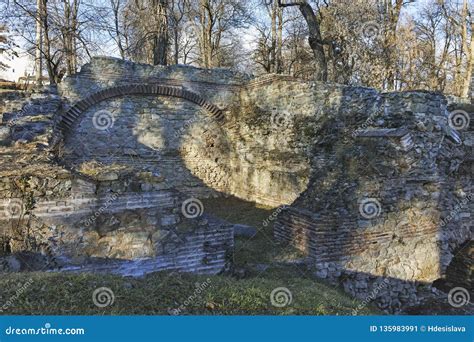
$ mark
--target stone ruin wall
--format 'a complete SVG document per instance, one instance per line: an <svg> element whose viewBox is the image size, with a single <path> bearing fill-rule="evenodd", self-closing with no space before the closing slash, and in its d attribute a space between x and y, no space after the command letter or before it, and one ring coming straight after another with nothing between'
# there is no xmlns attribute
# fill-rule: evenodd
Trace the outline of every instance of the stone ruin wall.
<svg viewBox="0 0 474 342"><path fill-rule="evenodd" d="M161 96L142 96L126 95L105 100L92 106L81 114L81 118L65 137L64 160L78 169L92 160L104 163L121 163L148 171L157 172L169 182L156 188L174 188L197 197L221 196L227 194L274 207L284 204L291 204L305 188L309 172L309 164L300 145L287 148L281 144L287 140L279 134L278 127L267 121L273 118L265 116L267 107L260 109L253 104L252 94L265 88L275 80L271 78L251 82L244 76L234 74L234 78L230 78L224 70L208 71L198 69L177 67L174 72L162 71L154 67L95 59L93 65L87 65L76 77L66 79L61 86L61 94L72 103L92 93L122 84L136 84L154 82L183 88L197 93L210 102L221 108L226 119L223 123L214 120L200 107L183 99ZM93 115L105 109L114 115L114 126L105 132L99 131L93 127ZM243 118L240 111L241 103L256 110ZM292 92L304 95L300 88L301 83L292 82ZM100 86L95 85L96 79L100 79ZM272 106L268 113L275 114ZM312 102L311 96L305 101ZM254 126L257 119L259 127Z"/></svg>
<svg viewBox="0 0 474 342"><path fill-rule="evenodd" d="M172 269L195 272L217 273L227 268L232 259L233 233L231 224L204 215L192 220L184 216L180 206L191 196L200 197L215 196L217 190L203 186L203 182L190 174L178 154L186 152L182 149L181 137L206 110L203 106L198 106L183 99L172 99L168 96L121 96L90 104L76 124L67 134L58 129L60 121L57 116L49 117L46 141L54 143L55 156L48 155L48 163L29 163L30 167L23 172L12 166L2 177L3 203L2 228L9 233L23 223L9 212L17 203L21 207L25 201L25 192L32 192L36 202L33 212L32 229L42 244L47 243L59 257L85 270L89 261L118 260L117 264L112 266L122 273L131 274L148 270ZM89 95L111 87L125 84L117 79L124 77L128 82L133 81L127 71L136 76L142 75L141 81L150 83L157 69L98 58L75 77L65 80L59 90L62 100L62 108L50 109L64 116L74 103ZM43 154L35 139L19 143L12 134L4 141L14 161L20 155L26 158L26 152L16 149L17 145L35 145L34 154ZM114 125L105 132L93 126L93 115L102 110L114 115ZM199 86L199 92L205 92L206 86L205 78L212 78L211 74L190 82ZM3 122L13 122L11 132L20 129L23 123L7 116ZM24 191L20 191L18 173L25 173L26 184ZM178 69L172 76L177 83L182 72ZM194 69L184 69L185 76L191 78ZM215 89L211 92L216 100L223 94ZM197 159L188 158L187 162L196 166ZM51 165L51 158L57 158L58 164ZM118 261L131 260L128 265ZM176 87L176 83L170 82L169 86ZM34 111L45 112L40 107ZM167 77L160 75L165 83ZM17 117L24 119L22 112ZM222 79L227 74L223 70ZM157 71L166 73L166 69Z"/></svg>
<svg viewBox="0 0 474 342"><path fill-rule="evenodd" d="M289 242L307 253L314 262L317 276L343 284L348 292L363 299L375 294L379 307L395 310L421 300L419 286L445 276L447 268L460 245L465 244L471 239L473 203L473 137L472 128L459 133L449 128L445 97L433 93L417 92L378 94L372 90L341 87L323 96L326 100L314 102L321 105L321 117L307 120L305 129L313 129L310 135L318 140L312 142L310 155L312 170L308 187L290 207L279 215L274 236L281 241Z"/></svg>
<svg viewBox="0 0 474 342"><path fill-rule="evenodd" d="M217 171L222 163L211 154L204 156L197 152L213 148L214 140L222 137L221 125L212 119L203 107L182 98L151 95L144 96L127 94L98 102L85 111L65 139L66 153L65 158L68 162L78 164L93 160L124 164L140 169L158 171L164 173L160 177L167 178L167 187L172 187L193 195L206 197L217 196L216 190L226 189L226 181L223 174ZM66 79L61 86L61 94L72 103L92 94L108 88L124 85L132 88L136 85L151 83L177 88L182 88L197 94L208 102L224 110L231 103L238 101L238 90L242 81L226 70L211 71L200 69L183 67L159 68L107 59L95 58L94 63L86 65L75 77ZM114 126L104 131L99 131L92 126L95 113L106 110L114 116ZM82 141L87 141L87 151L81 151ZM200 177L192 174L191 169Z"/></svg>
<svg viewBox="0 0 474 342"><path fill-rule="evenodd" d="M88 95L114 86L153 83L188 89L219 108L226 118L222 121L214 120L203 106L182 99L159 95L125 95L98 101L87 107L69 132L59 134L61 161L65 171L64 194L58 196L56 204L68 204L61 196L68 198L74 193L95 203L103 202L114 193L117 198L113 215L103 215L85 237L84 249L93 256L131 258L156 256L161 245L154 243L153 232L160 236L166 223L174 229L183 219L179 213L179 203L191 196L199 198L231 195L273 207L292 205L280 214L275 229L275 238L292 244L308 254L318 276L341 282L354 295L365 296L384 277L392 279L395 285L386 291L396 291L412 298L418 282L429 282L443 276L456 248L469 239L472 228L472 129L457 133L449 128L445 97L434 93L416 92L381 94L372 89L306 82L283 76L271 75L251 80L245 76L222 70L206 70L184 67L159 68L96 57L80 73L64 81L60 90L63 101L62 113L66 113L72 104ZM231 228L210 219L201 223L217 235L210 234L208 242L220 236L214 272L225 267L224 257L232 245ZM95 113L105 110L113 114L114 124L108 131L97 131L92 123ZM361 217L360 207L364 199L376 199L381 212L373 218ZM74 231L81 231L80 221L72 214L68 227L75 227L65 241L74 241ZM194 254L181 248L182 259ZM208 244L200 240L196 245L201 247ZM199 271L199 265L187 268ZM138 247L149 244L149 250Z"/></svg>
<svg viewBox="0 0 474 342"><path fill-rule="evenodd" d="M472 177L474 136L471 127L457 132L448 124L449 116L446 99L440 94L425 92L379 93L372 89L304 82L284 76L267 76L250 82L242 88L239 110L235 116L230 115L233 125L225 129L236 158L231 158L230 193L242 198L268 205L292 205L279 214L275 227L275 239L294 245L309 256L317 276L341 284L350 293L363 299L375 295L380 307L394 311L421 301L426 293L423 285L444 277L454 256L464 251L472 236L474 200ZM469 287L473 269L464 271L465 276L461 284Z"/></svg>
<svg viewBox="0 0 474 342"><path fill-rule="evenodd" d="M35 234L36 243L47 243L54 255L54 263L58 265L66 265L65 269L90 270L95 271L100 270L139 275L154 270L172 269L192 272L209 273L219 272L228 266L233 246L233 233L231 225L213 218L202 216L198 219L184 218L179 209L187 197L173 190L156 192L134 191L124 191L127 182L120 180L113 182L97 181L69 174L63 174L61 179L39 175L28 176L28 181L35 190L36 203L30 223L31 234ZM17 203L25 202L24 192L18 192L18 178L2 179L2 195L11 196L5 204L10 210ZM19 227L26 226L27 219L19 216L9 216L7 221L2 217L2 227L7 235ZM105 264L97 269L97 265L106 260L118 262ZM26 270L39 270L30 265L24 265ZM52 266L51 260L46 260L48 266ZM136 182L135 187L140 188L141 183ZM27 260L28 255L22 259Z"/></svg>
<svg viewBox="0 0 474 342"><path fill-rule="evenodd" d="M263 204L273 204L270 199L277 199L280 205L293 204L280 215L275 230L275 238L290 242L314 259L320 276L325 277L340 274L343 270L408 280L432 281L444 275L457 247L470 239L473 226L471 215L474 207L472 178L474 137L472 127L457 132L448 125L447 103L443 95L427 92L379 93L372 89L304 82L283 76L272 76L250 82L243 90L237 140L245 140L238 154L242 159L246 152L255 155L254 172L261 172L255 178L267 185L268 196L247 192L236 194ZM360 210L363 200L376 199L380 213L373 218L362 217ZM237 178L235 186L255 188L258 183L244 183ZM230 173L239 178L239 173Z"/></svg>

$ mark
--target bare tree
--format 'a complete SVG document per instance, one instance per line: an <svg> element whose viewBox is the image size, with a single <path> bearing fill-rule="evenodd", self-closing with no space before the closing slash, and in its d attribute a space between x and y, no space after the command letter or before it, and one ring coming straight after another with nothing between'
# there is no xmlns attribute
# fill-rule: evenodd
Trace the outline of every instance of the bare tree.
<svg viewBox="0 0 474 342"><path fill-rule="evenodd" d="M121 12L123 9L123 0L110 0L111 7L113 16L113 30L111 30L114 34L110 34L117 45L121 58L125 60L125 49L123 43L123 39L126 39L126 36L122 33L120 21L121 16Z"/></svg>
<svg viewBox="0 0 474 342"><path fill-rule="evenodd" d="M471 34L469 48L469 52L468 56L466 69L462 91L461 96L464 97L468 97L472 78L473 74L474 60L474 20L472 12L470 15L470 24Z"/></svg>
<svg viewBox="0 0 474 342"><path fill-rule="evenodd" d="M172 57L174 64L178 64L180 59L180 55L183 49L185 50L189 50L188 48L189 42L185 40L189 37L184 37L183 32L183 26L186 21L186 14L189 7L189 0L170 0L170 11L169 18L170 30L172 38L173 49L172 53ZM183 61L185 64L187 55L184 51Z"/></svg>
<svg viewBox="0 0 474 342"><path fill-rule="evenodd" d="M253 58L254 62L261 66L266 73L271 73L273 64L272 61L272 53L271 30L269 30L264 23L253 26L258 32L258 36L256 40L256 47L253 54Z"/></svg>
<svg viewBox="0 0 474 342"><path fill-rule="evenodd" d="M64 74L73 74L81 63L81 59L91 56L89 49L92 45L94 50L100 51L99 44L93 46L90 37L90 33L94 28L101 14L92 0L37 0L34 4L29 0L0 0L0 2L4 2L4 18L11 26L14 32L26 42L25 47L28 53L34 56L38 78L40 78L40 70L47 69L50 83L54 84L59 82Z"/></svg>
<svg viewBox="0 0 474 342"><path fill-rule="evenodd" d="M261 64L267 72L276 73L282 73L283 69L282 51L283 39L283 29L284 23L283 12L282 8L275 2L267 2L263 0L263 4L270 21L268 33L265 31L268 29L266 24L259 22L254 26L259 32L260 39L258 43L258 48L259 50L255 56L257 63ZM268 49L269 55L267 60L265 60L266 49ZM268 64L268 67L263 65Z"/></svg>
<svg viewBox="0 0 474 342"><path fill-rule="evenodd" d="M462 79L460 93L461 97L467 97L468 95L471 83L472 71L474 60L474 20L472 14L469 10L468 5L468 1L464 0L463 2L459 24L461 28L461 41L462 51L466 56L466 61L465 72L463 73L459 70L459 74L463 74L459 79ZM471 33L470 38L470 43L468 43L468 25L470 25L470 29Z"/></svg>
<svg viewBox="0 0 474 342"><path fill-rule="evenodd" d="M63 43L65 55L66 69L66 74L71 75L75 73L77 68L76 36L78 29L78 12L79 8L80 0L63 0L63 8L64 14L61 18L61 14L58 14L58 18L63 19L60 27Z"/></svg>
<svg viewBox="0 0 474 342"><path fill-rule="evenodd" d="M167 65L168 43L168 21L167 17L168 9L168 0L154 0L152 7L154 11L153 14L156 19L157 31L153 38L153 65Z"/></svg>
<svg viewBox="0 0 474 342"><path fill-rule="evenodd" d="M231 33L235 30L244 27L250 19L244 0L199 0L199 3L192 3L189 8L189 16L191 23L195 26L198 51L198 61L200 65L206 68L229 66L229 56L234 54L235 49L238 45L236 36L232 37Z"/></svg>
<svg viewBox="0 0 474 342"><path fill-rule="evenodd" d="M126 33L131 39L129 53L135 60L146 62L155 65L166 65L168 57L168 33L169 29L168 22L168 0L136 0L128 2L125 9L124 19L127 29Z"/></svg>
<svg viewBox="0 0 474 342"><path fill-rule="evenodd" d="M385 24L383 45L385 64L385 80L384 89L391 90L395 89L396 86L395 81L396 69L395 71L396 61L396 54L397 28L402 8L407 1L408 0L384 0L382 4L383 6L383 23Z"/></svg>
<svg viewBox="0 0 474 342"><path fill-rule="evenodd" d="M0 24L0 55L4 55L10 58L18 57L18 53L14 49L19 46L9 37L10 32L7 26L2 24ZM0 70L6 70L10 68L10 65L7 64L0 61Z"/></svg>
<svg viewBox="0 0 474 342"><path fill-rule="evenodd" d="M278 0L278 5L281 7L287 7L298 6L298 7L308 26L308 31L309 35L308 40L310 46L317 64L317 68L315 76L315 79L321 81L327 81L328 77L328 71L326 54L324 49L324 45L329 43L322 39L320 27L320 18L318 18L310 4L305 0Z"/></svg>
<svg viewBox="0 0 474 342"><path fill-rule="evenodd" d="M42 73L43 65L42 60L43 62L42 55L42 46L43 40L41 15L42 11L41 7L43 3L42 0L37 0L37 8L35 24L36 29L35 44L36 45L35 50L35 77L37 86L42 86Z"/></svg>

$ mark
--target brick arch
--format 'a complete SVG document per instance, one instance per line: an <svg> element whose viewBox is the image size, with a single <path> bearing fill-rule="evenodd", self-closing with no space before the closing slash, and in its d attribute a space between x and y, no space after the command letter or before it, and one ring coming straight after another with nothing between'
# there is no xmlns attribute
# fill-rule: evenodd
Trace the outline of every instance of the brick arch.
<svg viewBox="0 0 474 342"><path fill-rule="evenodd" d="M223 121L224 117L223 112L215 105L206 101L202 97L195 93L180 87L169 86L154 84L133 84L129 85L125 85L112 87L96 92L77 102L63 115L58 126L59 130L63 133L67 132L82 115L86 111L92 106L100 102L111 98L128 95L158 95L175 97L185 99L198 105L205 109L216 121Z"/></svg>

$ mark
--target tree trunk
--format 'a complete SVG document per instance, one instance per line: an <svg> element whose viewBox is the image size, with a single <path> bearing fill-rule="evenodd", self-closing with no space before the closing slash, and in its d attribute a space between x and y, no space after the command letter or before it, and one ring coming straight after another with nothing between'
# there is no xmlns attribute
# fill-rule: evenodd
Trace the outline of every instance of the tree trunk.
<svg viewBox="0 0 474 342"><path fill-rule="evenodd" d="M114 0L111 0L111 4L114 16L114 26L117 45L120 55L122 59L125 59L125 52L122 44L122 40L121 38L119 17L120 15L120 0L117 0L115 3Z"/></svg>
<svg viewBox="0 0 474 342"><path fill-rule="evenodd" d="M43 33L44 40L44 44L43 53L46 60L46 65L47 67L50 84L53 85L57 84L59 80L57 73L57 66L53 62L51 55L51 43L49 35L48 15L47 4L47 0L39 0L42 1L41 12L41 18Z"/></svg>
<svg viewBox="0 0 474 342"><path fill-rule="evenodd" d="M474 21L471 13L471 36L470 41L469 52L468 54L468 50L466 50L467 56L466 73L464 79L463 86L461 94L462 97L468 97L469 95L469 91L472 80L473 73L472 72L473 67L474 63Z"/></svg>
<svg viewBox="0 0 474 342"><path fill-rule="evenodd" d="M155 13L155 18L157 19L157 23L156 28L157 32L153 39L153 65L167 65L168 39L168 26L167 15L168 5L167 0L154 0L153 2Z"/></svg>
<svg viewBox="0 0 474 342"><path fill-rule="evenodd" d="M153 57L153 65L167 65L167 39L164 35L160 34L155 36L154 40Z"/></svg>
<svg viewBox="0 0 474 342"><path fill-rule="evenodd" d="M72 13L70 4L68 0L64 0L64 18L65 22L62 28L63 42L65 51L66 63L66 75L71 75L74 73L73 69L72 44L71 40L72 30Z"/></svg>
<svg viewBox="0 0 474 342"><path fill-rule="evenodd" d="M323 42L321 35L320 28L320 24L312 8L308 3L304 2L305 3L299 4L299 8L308 26L309 32L309 44L313 52L317 65L317 69L315 77L317 81L327 81L328 76L327 63Z"/></svg>
<svg viewBox="0 0 474 342"><path fill-rule="evenodd" d="M35 78L37 87L42 85L42 71L43 65L42 60L43 62L42 53L42 20L41 16L43 11L42 10L42 0L37 0L36 28L35 55Z"/></svg>
<svg viewBox="0 0 474 342"><path fill-rule="evenodd" d="M276 60L276 72L280 75L283 71L283 58L282 54L283 42L283 12L280 7L279 9L278 7L278 24L277 39Z"/></svg>
<svg viewBox="0 0 474 342"><path fill-rule="evenodd" d="M316 62L316 68L315 79L318 81L322 81L326 82L328 78L328 71L327 60L324 48L324 42L323 42L320 30L320 23L313 10L306 0L302 1L297 1L290 3L278 0L279 6L284 7L298 6L308 26L309 36L308 40Z"/></svg>
<svg viewBox="0 0 474 342"><path fill-rule="evenodd" d="M271 67L270 72L275 73L276 71L276 67L277 61L276 63L277 55L276 51L277 39L277 22L276 24L277 18L277 12L278 6L275 4L273 4L271 10L271 50L270 61Z"/></svg>
<svg viewBox="0 0 474 342"><path fill-rule="evenodd" d="M212 68L213 66L213 40L212 42L213 34L212 36L214 23L213 20L213 14L211 9L211 5L210 1L207 0L206 3L207 17L208 15L207 22L207 23L205 31L206 48L205 52L206 68Z"/></svg>
<svg viewBox="0 0 474 342"><path fill-rule="evenodd" d="M200 30L198 38L199 49L200 65L205 68L212 68L213 64L213 33L214 21L212 8L209 0L200 0L199 9L197 15L199 18L200 26Z"/></svg>
<svg viewBox="0 0 474 342"><path fill-rule="evenodd" d="M396 0L394 5L392 4L392 0L385 0L386 19L388 23L388 29L387 27L384 43L384 48L386 56L385 68L386 78L386 90L392 90L396 89L395 78L396 59L394 46L396 45L397 35L397 27L400 16L401 10L403 6L403 0Z"/></svg>
<svg viewBox="0 0 474 342"><path fill-rule="evenodd" d="M176 27L174 31L174 62L175 64L179 64L179 29Z"/></svg>
<svg viewBox="0 0 474 342"><path fill-rule="evenodd" d="M200 56L200 65L206 68L208 68L206 57L206 49L207 51L206 42L207 42L206 35L206 11L205 13L206 0L201 0L199 6L199 15L198 13L200 20L200 30L198 40Z"/></svg>

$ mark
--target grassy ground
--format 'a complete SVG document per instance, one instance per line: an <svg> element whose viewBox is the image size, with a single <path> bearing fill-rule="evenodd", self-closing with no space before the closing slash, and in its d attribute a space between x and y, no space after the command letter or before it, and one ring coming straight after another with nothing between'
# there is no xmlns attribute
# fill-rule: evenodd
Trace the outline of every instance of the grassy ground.
<svg viewBox="0 0 474 342"><path fill-rule="evenodd" d="M306 279L292 278L282 283L281 279L273 278L254 278L238 280L229 277L215 276L208 277L204 276L170 274L159 272L140 279L124 278L119 276L82 274L55 274L49 273L17 274L2 278L0 282L3 300L10 298L12 304L4 310L3 314L26 314L49 315L58 314L69 315L80 314L128 315L132 314L157 315L166 315L175 313L184 314L215 315L249 314L272 314L281 315L296 314L319 315L349 315L358 304L334 288ZM274 307L269 300L272 290L284 284L291 291L293 299L291 304L282 308ZM114 303L102 309L94 305L92 297L93 291L101 287L108 287L114 292ZM25 291L15 299L16 293L22 286L26 287ZM364 310L359 313L371 314L372 310ZM30 280L31 285L23 286Z"/></svg>
<svg viewBox="0 0 474 342"><path fill-rule="evenodd" d="M349 315L361 304L333 286L315 280L305 266L295 263L301 256L296 250L276 244L273 240L271 223L265 227L262 223L272 214L271 210L231 198L224 200L209 200L204 202L205 211L221 217L231 222L248 224L258 228L258 234L253 238L240 238L236 239L235 256L236 276L209 276L163 272L155 273L139 279L110 275L50 273L29 273L0 275L0 303L10 304L3 310L3 314L116 314L123 315L128 314L163 315L174 314L223 315L243 314L248 315L266 314L283 315ZM101 287L111 288L114 295L114 303L101 309L93 303L93 291ZM283 287L291 292L292 302L281 308L272 305L271 294L274 289ZM380 314L379 311L370 306L359 310L359 314Z"/></svg>
<svg viewBox="0 0 474 342"><path fill-rule="evenodd" d="M236 237L235 246L235 258L234 260L236 267L245 267L251 264L263 264L261 263L273 264L281 262L295 260L304 256L295 249L287 246L282 246L276 243L273 238L273 219L270 219L275 210L267 207L256 205L255 203L247 202L232 197L227 199L212 199L204 201L205 212L224 219L229 222L237 224L239 223L251 226L257 228L257 235L252 238ZM263 225L266 220L267 224Z"/></svg>

